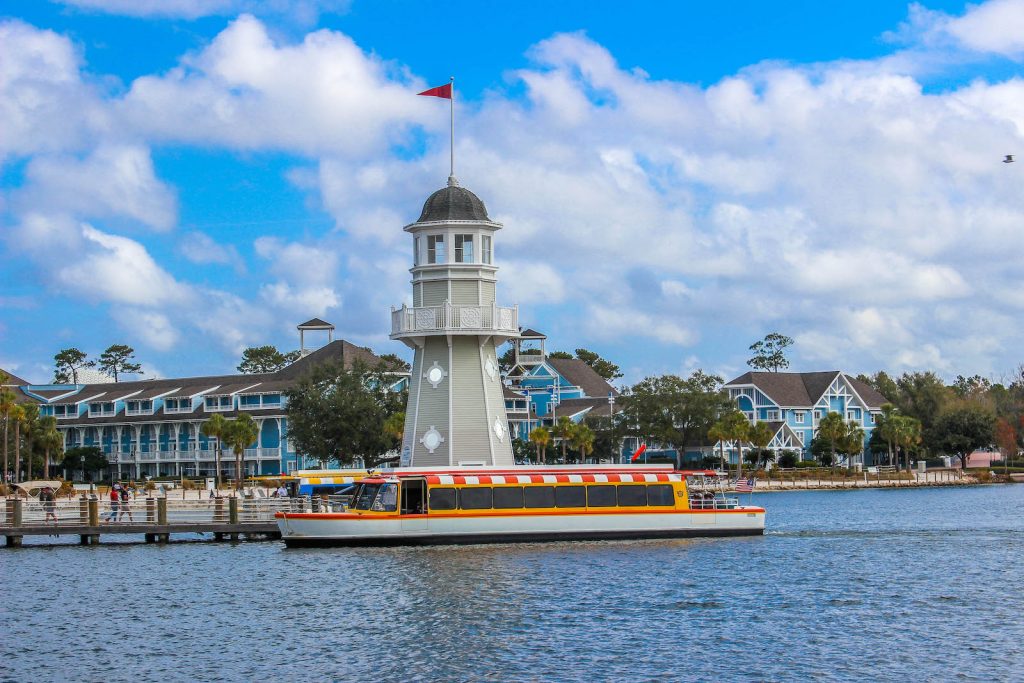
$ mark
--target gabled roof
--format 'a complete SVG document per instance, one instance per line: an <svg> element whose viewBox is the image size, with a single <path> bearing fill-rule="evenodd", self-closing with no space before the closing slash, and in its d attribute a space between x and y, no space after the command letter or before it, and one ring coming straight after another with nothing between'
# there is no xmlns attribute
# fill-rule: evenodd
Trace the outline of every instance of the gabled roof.
<svg viewBox="0 0 1024 683"><path fill-rule="evenodd" d="M606 400L609 393L619 394L607 381L582 360L577 359L545 358L545 363L552 368L573 385L580 387L586 397L602 398Z"/></svg>
<svg viewBox="0 0 1024 683"><path fill-rule="evenodd" d="M344 340L335 340L297 360L283 369L271 375L264 375L263 377L279 379L295 379L306 373L314 366L327 362L340 362L344 368L349 369L357 362L361 362L371 368L377 365L381 359L369 348L357 346ZM239 377L235 376L236 382Z"/></svg>
<svg viewBox="0 0 1024 683"><path fill-rule="evenodd" d="M297 326L297 329L335 329L335 325L318 318L314 318Z"/></svg>
<svg viewBox="0 0 1024 683"><path fill-rule="evenodd" d="M527 328L527 329L520 332L520 338L539 338L546 339L546 335L537 331L536 331L531 328Z"/></svg>
<svg viewBox="0 0 1024 683"><path fill-rule="evenodd" d="M511 399L515 400L526 399L529 397L527 395L517 392L513 390L506 386L503 386L503 395L504 399Z"/></svg>
<svg viewBox="0 0 1024 683"><path fill-rule="evenodd" d="M586 416L591 416L608 417L611 413L612 405L608 402L607 398L594 397L586 398L564 399L555 407L556 415L576 415L583 411L588 411ZM614 411L617 415L623 409L620 403L614 403Z"/></svg>
<svg viewBox="0 0 1024 683"><path fill-rule="evenodd" d="M869 408L879 408L888 401L883 396L869 386L839 371L832 371L801 373L767 372L747 372L725 384L726 387L752 384L781 407L809 407L814 405L827 391L832 383L838 376L842 376L863 400Z"/></svg>
<svg viewBox="0 0 1024 683"><path fill-rule="evenodd" d="M16 376L12 373L0 369L0 373L7 374L8 380L2 385L7 386L22 386L30 384L29 382Z"/></svg>

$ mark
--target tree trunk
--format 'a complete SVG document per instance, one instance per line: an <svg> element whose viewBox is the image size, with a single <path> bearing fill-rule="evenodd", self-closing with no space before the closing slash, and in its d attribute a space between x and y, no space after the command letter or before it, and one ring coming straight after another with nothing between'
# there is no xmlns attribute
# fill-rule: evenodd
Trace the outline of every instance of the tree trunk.
<svg viewBox="0 0 1024 683"><path fill-rule="evenodd" d="M242 468L242 457L243 451L237 450L237 448L235 452L236 458L236 491L241 490L242 486L242 479L243 475Z"/></svg>
<svg viewBox="0 0 1024 683"><path fill-rule="evenodd" d="M0 474L0 479L5 485L7 482L7 477L9 464L8 459L9 420L10 419L5 417L4 426L3 460L3 470Z"/></svg>
<svg viewBox="0 0 1024 683"><path fill-rule="evenodd" d="M218 493L221 486L221 455L220 442L219 438L215 447L215 463L216 471L215 476L216 486Z"/></svg>
<svg viewBox="0 0 1024 683"><path fill-rule="evenodd" d="M15 448L14 475L14 483L18 483L20 480L20 421L15 421L15 440L14 444Z"/></svg>
<svg viewBox="0 0 1024 683"><path fill-rule="evenodd" d="M44 455L44 471L43 478L47 480L49 479L49 447L46 447Z"/></svg>
<svg viewBox="0 0 1024 683"><path fill-rule="evenodd" d="M740 442L737 442L738 465L737 474L737 479L742 478L742 460L743 462L742 446Z"/></svg>

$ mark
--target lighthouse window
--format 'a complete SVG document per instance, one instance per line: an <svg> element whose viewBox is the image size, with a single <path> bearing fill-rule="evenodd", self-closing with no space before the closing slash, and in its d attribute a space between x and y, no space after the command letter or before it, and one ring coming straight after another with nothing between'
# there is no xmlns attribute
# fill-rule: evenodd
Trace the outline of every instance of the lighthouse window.
<svg viewBox="0 0 1024 683"><path fill-rule="evenodd" d="M492 264L492 238L486 235L481 237L482 262L486 264Z"/></svg>
<svg viewBox="0 0 1024 683"><path fill-rule="evenodd" d="M473 235L455 235L455 262L460 263L472 263L474 259L473 256Z"/></svg>
<svg viewBox="0 0 1024 683"><path fill-rule="evenodd" d="M416 266L420 265L420 237L416 236L414 239L414 265Z"/></svg>
<svg viewBox="0 0 1024 683"><path fill-rule="evenodd" d="M446 257L444 239L444 235L427 235L427 263L431 264L440 263L444 263L447 261Z"/></svg>

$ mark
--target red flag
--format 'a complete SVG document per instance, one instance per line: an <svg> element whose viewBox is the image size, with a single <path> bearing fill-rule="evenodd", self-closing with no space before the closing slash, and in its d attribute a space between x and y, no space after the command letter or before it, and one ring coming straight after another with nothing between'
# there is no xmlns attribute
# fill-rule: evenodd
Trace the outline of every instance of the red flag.
<svg viewBox="0 0 1024 683"><path fill-rule="evenodd" d="M448 99L452 99L452 84L450 83L445 85L432 88L417 94L420 96L430 96Z"/></svg>
<svg viewBox="0 0 1024 683"><path fill-rule="evenodd" d="M631 462L635 462L646 450L646 444L641 444L639 448L636 451L631 458Z"/></svg>

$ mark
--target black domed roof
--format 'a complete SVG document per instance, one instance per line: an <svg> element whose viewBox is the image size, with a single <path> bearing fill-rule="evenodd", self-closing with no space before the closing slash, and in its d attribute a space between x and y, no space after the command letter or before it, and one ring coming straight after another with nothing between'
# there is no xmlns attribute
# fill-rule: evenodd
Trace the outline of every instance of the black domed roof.
<svg viewBox="0 0 1024 683"><path fill-rule="evenodd" d="M489 221L485 205L474 193L458 185L454 178L450 178L448 186L432 194L425 202L420 216L417 222L423 222L453 220L468 220Z"/></svg>

